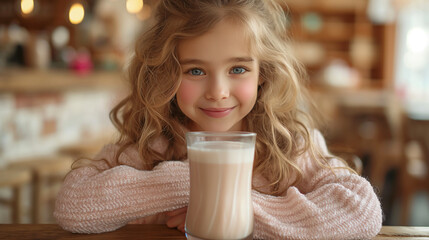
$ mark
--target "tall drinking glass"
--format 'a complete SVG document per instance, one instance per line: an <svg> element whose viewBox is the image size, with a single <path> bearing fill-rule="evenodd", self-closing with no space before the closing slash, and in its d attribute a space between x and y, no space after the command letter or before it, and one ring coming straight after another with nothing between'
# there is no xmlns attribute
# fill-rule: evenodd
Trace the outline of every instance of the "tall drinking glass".
<svg viewBox="0 0 429 240"><path fill-rule="evenodd" d="M187 239L252 239L253 233L253 208L251 196L252 171L254 158L256 134L248 132L188 132L186 136L189 162L190 166L190 197L185 226Z"/></svg>

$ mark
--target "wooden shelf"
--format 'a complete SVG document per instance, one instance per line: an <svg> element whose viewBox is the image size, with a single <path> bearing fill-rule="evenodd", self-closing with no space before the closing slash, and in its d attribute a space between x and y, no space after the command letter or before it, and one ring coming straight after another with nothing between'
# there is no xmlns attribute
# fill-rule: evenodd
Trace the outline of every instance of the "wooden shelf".
<svg viewBox="0 0 429 240"><path fill-rule="evenodd" d="M52 92L81 89L101 89L120 90L125 87L125 85L122 74L117 71L95 71L85 74L78 74L69 70L55 69L43 70L39 70L24 68L13 68L0 72L0 92L22 92L26 93L43 92Z"/></svg>
<svg viewBox="0 0 429 240"><path fill-rule="evenodd" d="M297 47L308 47L307 43L311 43L311 47L319 51L314 51L313 57L311 50L307 49L301 50L297 50L298 53L304 53L304 56L297 56L309 70L310 79L314 79L319 83L320 72L335 59L343 60L351 68L358 71L362 81L366 81L362 85L371 86L388 86L391 81L393 68L391 59L393 48L392 40L395 35L391 25L376 25L372 23L367 16L367 5L368 0L355 0L351 1L337 0L326 0L322 1L314 0L285 0L284 8L290 20L289 34L296 43ZM320 59L320 52L323 52L323 59ZM318 59L317 63L312 59Z"/></svg>

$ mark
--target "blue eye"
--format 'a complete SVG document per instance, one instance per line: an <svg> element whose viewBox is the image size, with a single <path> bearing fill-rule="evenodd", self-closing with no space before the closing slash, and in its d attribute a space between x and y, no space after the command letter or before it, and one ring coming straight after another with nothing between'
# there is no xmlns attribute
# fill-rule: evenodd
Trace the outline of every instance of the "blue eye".
<svg viewBox="0 0 429 240"><path fill-rule="evenodd" d="M201 70L197 68L195 68L190 70L187 72L191 75L196 75L196 76L200 75L204 75L204 72Z"/></svg>
<svg viewBox="0 0 429 240"><path fill-rule="evenodd" d="M234 67L231 71L232 74L242 74L246 72L247 70L245 68L241 67Z"/></svg>

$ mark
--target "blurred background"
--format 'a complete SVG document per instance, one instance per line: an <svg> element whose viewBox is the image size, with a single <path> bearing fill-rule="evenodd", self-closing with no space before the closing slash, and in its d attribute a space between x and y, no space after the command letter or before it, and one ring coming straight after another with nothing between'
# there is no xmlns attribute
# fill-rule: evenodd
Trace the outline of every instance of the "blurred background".
<svg viewBox="0 0 429 240"><path fill-rule="evenodd" d="M105 144L113 141L117 135L109 119L109 111L127 93L123 72L132 53L136 37L149 25L151 12L158 0L0 0L0 223L53 223L52 211L56 193L73 160L83 156L93 156ZM380 198L384 213L384 225L406 225L429 226L429 40L429 0L279 0L287 13L289 26L287 34L291 37L296 55L308 71L310 91L325 118L321 127L331 151L354 163L359 172L371 182Z"/></svg>

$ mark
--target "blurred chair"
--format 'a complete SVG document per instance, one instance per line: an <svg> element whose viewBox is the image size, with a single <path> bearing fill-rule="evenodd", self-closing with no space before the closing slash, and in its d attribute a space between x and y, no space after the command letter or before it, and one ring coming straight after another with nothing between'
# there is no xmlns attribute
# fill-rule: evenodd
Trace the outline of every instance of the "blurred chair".
<svg viewBox="0 0 429 240"><path fill-rule="evenodd" d="M401 199L401 225L408 225L409 223L410 212L412 200L416 192L421 191L427 191L429 194L429 174L428 170L429 164L429 119L424 120L422 119L414 119L408 117L404 119L405 130L404 135L404 152L402 161L400 166L399 185L400 189L398 197Z"/></svg>
<svg viewBox="0 0 429 240"><path fill-rule="evenodd" d="M335 135L328 136L327 143L336 146L344 146L353 149L353 153L361 159L363 164L362 175L366 177L371 175L373 162L378 149L379 143L391 138L391 132L388 125L388 118L385 112L388 94L384 91L380 90L375 91L363 90L355 90L353 91L347 91L337 96L337 107L335 120L331 123L330 132L335 131Z"/></svg>
<svg viewBox="0 0 429 240"><path fill-rule="evenodd" d="M416 192L423 190L429 191L429 174L427 169L429 165L429 119L425 120L413 119L402 109L400 104L393 96L386 107L385 112L388 119L389 126L392 137L383 141L378 142L376 146L376 151L374 155L374 159L371 163L370 179L373 185L379 189L383 189L387 186L385 180L388 172L395 169L397 173L397 177L396 189L392 189L394 197L401 200L400 221L400 225L409 225L409 220L412 200Z"/></svg>
<svg viewBox="0 0 429 240"><path fill-rule="evenodd" d="M70 170L73 159L70 156L58 155L30 158L20 160L9 164L8 168L16 171L21 170L25 170L31 172L32 182L32 223L36 224L39 223L49 223L50 221L46 219L46 214L49 213L51 214L53 210L54 201L65 176Z"/></svg>
<svg viewBox="0 0 429 240"><path fill-rule="evenodd" d="M370 172L369 177L373 185L380 190L384 189L386 174L393 169L399 169L404 157L404 135L406 126L404 124L405 115L400 103L396 96L391 93L388 96L386 100L386 104L384 108L383 113L386 119L385 125L386 130L389 132L388 137L380 139L374 143L374 152L373 160L370 164Z"/></svg>
<svg viewBox="0 0 429 240"><path fill-rule="evenodd" d="M9 207L11 211L11 219L12 223L22 223L23 207L23 201L24 201L22 193L24 188L25 187L30 184L31 180L31 172L27 170L21 169L12 169L4 168L0 170L0 188L7 188L12 190L12 195L10 199L6 198L0 198L0 203L5 205Z"/></svg>

